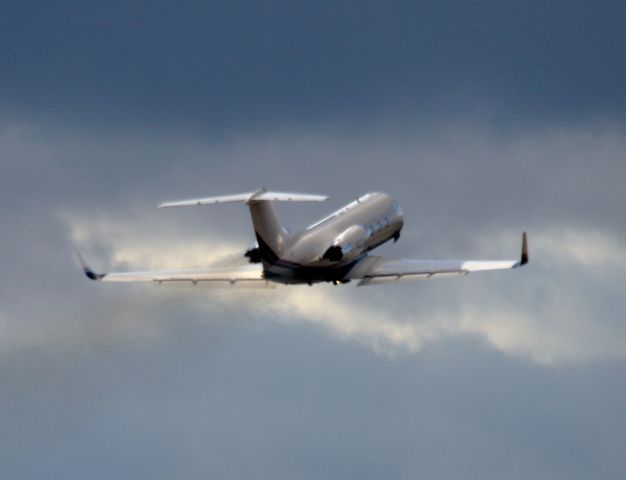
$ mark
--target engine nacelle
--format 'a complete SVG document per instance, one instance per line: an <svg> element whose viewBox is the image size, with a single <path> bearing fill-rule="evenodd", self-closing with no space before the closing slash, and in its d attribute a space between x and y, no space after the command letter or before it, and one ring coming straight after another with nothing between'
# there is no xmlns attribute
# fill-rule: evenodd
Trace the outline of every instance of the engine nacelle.
<svg viewBox="0 0 626 480"><path fill-rule="evenodd" d="M336 237L332 245L327 249L322 258L334 262L349 259L361 253L363 245L370 235L370 232L360 225L355 225L350 227Z"/></svg>

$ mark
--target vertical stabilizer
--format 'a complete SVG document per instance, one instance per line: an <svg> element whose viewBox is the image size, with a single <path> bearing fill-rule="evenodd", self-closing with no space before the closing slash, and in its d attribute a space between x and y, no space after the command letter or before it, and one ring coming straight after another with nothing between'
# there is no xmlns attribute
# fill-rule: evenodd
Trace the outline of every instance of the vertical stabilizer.
<svg viewBox="0 0 626 480"><path fill-rule="evenodd" d="M250 201L249 206L256 238L258 243L262 261L265 263L274 263L281 256L287 236L287 232L281 225L275 207L271 201L262 200L260 201Z"/></svg>
<svg viewBox="0 0 626 480"><path fill-rule="evenodd" d="M274 263L282 255L288 233L280 224L276 210L272 202L277 201L299 202L306 201L325 201L328 196L301 193L269 191L261 188L259 191L230 195L190 199L179 201L162 203L159 208L193 206L237 202L242 202L249 205L254 229L262 259L264 263Z"/></svg>

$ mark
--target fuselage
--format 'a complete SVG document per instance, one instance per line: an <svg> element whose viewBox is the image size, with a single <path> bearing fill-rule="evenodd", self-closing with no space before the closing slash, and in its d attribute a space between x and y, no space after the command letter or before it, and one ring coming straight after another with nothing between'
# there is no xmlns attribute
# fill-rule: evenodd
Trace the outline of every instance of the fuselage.
<svg viewBox="0 0 626 480"><path fill-rule="evenodd" d="M397 202L385 193L368 193L311 225L305 229L288 235L280 251L273 256L262 258L267 278L286 283L297 282L340 281L358 260L369 251L391 239L397 239L403 226L403 214Z"/></svg>

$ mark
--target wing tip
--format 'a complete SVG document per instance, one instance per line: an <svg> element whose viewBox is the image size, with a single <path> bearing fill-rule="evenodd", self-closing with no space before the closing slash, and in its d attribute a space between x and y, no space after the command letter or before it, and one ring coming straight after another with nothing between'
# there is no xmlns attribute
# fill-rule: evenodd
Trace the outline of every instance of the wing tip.
<svg viewBox="0 0 626 480"><path fill-rule="evenodd" d="M521 257L518 266L522 266L527 264L529 261L528 243L527 238L527 233L523 231L522 240L522 244Z"/></svg>
<svg viewBox="0 0 626 480"><path fill-rule="evenodd" d="M96 273L88 266L78 248L74 247L74 250L77 257L80 265L83 271L87 278L91 280L97 281L102 279L108 274L104 273Z"/></svg>

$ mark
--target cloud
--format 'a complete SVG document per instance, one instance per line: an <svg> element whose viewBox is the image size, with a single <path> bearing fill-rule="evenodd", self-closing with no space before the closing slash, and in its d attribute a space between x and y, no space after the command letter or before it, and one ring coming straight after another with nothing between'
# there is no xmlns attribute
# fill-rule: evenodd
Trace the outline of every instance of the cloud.
<svg viewBox="0 0 626 480"><path fill-rule="evenodd" d="M593 310L599 307L584 289L596 290L608 275L618 280L626 277L626 250L611 233L569 229L549 231L535 231L531 237L531 264L523 270L494 274L476 274L456 280L433 280L434 286L428 290L434 299L426 303L414 292L424 289L425 283L419 282L409 285L359 288L324 286L279 286L277 291L249 293L238 291L203 292L191 302L190 308L211 314L242 314L266 322L283 324L308 323L336 338L356 342L383 354L398 355L417 353L426 345L450 337L469 335L478 337L506 354L528 358L539 364L554 365L626 357L626 334L620 326L620 281L607 290L613 313L598 319ZM107 239L110 254L104 263L112 267L122 266L132 270L202 266L221 260L241 263L241 251L223 239L189 236L166 222L152 226L153 231L142 226L140 218L114 217L92 219L67 215L63 217L74 243L87 246L95 240ZM517 235L490 233L474 240L494 252L490 245L519 245ZM178 291L163 292L167 302L175 302L181 309L192 294L185 292L177 299ZM453 281L469 283L467 291L458 290ZM151 291L149 297L153 302L159 294ZM144 289L136 289L135 296L141 296ZM152 316L146 316L145 322L153 322Z"/></svg>
<svg viewBox="0 0 626 480"><path fill-rule="evenodd" d="M74 245L81 247L105 246L112 255L106 259L110 268L119 268L125 265L143 266L144 269L185 268L200 267L204 265L211 265L235 255L242 257L240 249L217 238L204 235L202 237L194 236L185 240L172 223L166 228L147 229L140 227L141 218L121 218L100 216L96 218L82 218L66 212L61 212L58 217L69 229L68 235Z"/></svg>
<svg viewBox="0 0 626 480"><path fill-rule="evenodd" d="M312 325L331 335L393 356L420 351L426 345L460 335L476 336L499 350L546 365L623 357L625 336L621 314L625 250L620 236L622 191L620 178L626 146L618 128L561 130L502 137L456 124L440 130L409 132L372 131L369 138L344 132L273 130L266 135L216 141L151 135L146 132L75 132L62 136L56 126L8 124L0 136L0 144L11 181L2 192L5 206L19 196L21 208L1 211L7 229L3 240L9 252L5 270L15 272L3 278L5 345L73 345L124 338L134 342L159 338L172 325L168 315L215 319L223 314L240 316L239 322L296 323ZM180 197L246 190L270 171L281 173L270 186L331 194L331 205L278 206L285 224L297 228L366 190L386 190L398 197L405 210L406 222L401 243L381 249L383 254L413 258L515 258L518 254L521 229L530 230L531 264L521 271L476 275L462 279L377 288L286 287L277 292L181 292L137 287L101 289L87 282L68 284L67 278L81 279L70 246L82 247L94 269L141 269L180 268L243 261L241 254L251 243L249 217L243 206L165 211L153 207L160 201ZM345 176L327 173L354 167L362 173L346 188ZM95 327L82 315L84 311L110 319ZM596 155L596 168L589 168L588 159ZM319 158L332 167L320 169ZM182 306L173 314L171 305ZM68 328L55 328L56 321Z"/></svg>
<svg viewBox="0 0 626 480"><path fill-rule="evenodd" d="M571 229L561 229L550 236L542 237L540 246L564 263L571 262L580 267L595 272L602 269L606 272L624 272L626 268L626 245L623 239L614 234L593 230L583 231Z"/></svg>

